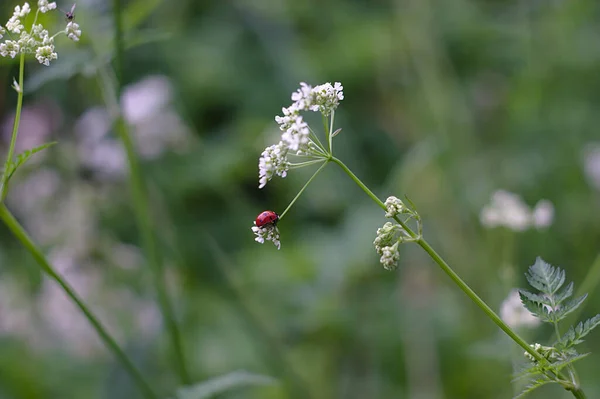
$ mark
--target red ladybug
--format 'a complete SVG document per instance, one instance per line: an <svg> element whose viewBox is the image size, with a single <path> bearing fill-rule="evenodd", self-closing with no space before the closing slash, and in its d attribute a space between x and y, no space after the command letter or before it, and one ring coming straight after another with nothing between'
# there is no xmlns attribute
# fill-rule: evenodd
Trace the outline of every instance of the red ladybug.
<svg viewBox="0 0 600 399"><path fill-rule="evenodd" d="M268 224L271 224L276 225L276 224L279 219L279 215L273 211L271 211L267 210L260 213L257 217L255 221L255 225L258 227L263 227Z"/></svg>

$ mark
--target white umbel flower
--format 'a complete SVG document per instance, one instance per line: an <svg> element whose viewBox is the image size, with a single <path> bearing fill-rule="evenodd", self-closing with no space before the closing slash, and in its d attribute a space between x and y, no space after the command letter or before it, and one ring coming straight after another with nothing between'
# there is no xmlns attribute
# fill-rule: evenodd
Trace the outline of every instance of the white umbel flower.
<svg viewBox="0 0 600 399"><path fill-rule="evenodd" d="M381 249L381 254L380 262L386 270L392 270L396 269L398 265L398 261L400 256L398 248L400 244L398 240L396 243L391 246L386 246Z"/></svg>
<svg viewBox="0 0 600 399"><path fill-rule="evenodd" d="M67 25L65 32L67 34L68 38L75 42L79 41L82 33L80 29L79 30L79 26L76 22L70 21Z"/></svg>
<svg viewBox="0 0 600 399"><path fill-rule="evenodd" d="M531 328L540 325L540 319L531 314L524 306L520 298L518 290L512 290L505 300L502 303L500 309L500 316L502 320L512 328L527 327Z"/></svg>
<svg viewBox="0 0 600 399"><path fill-rule="evenodd" d="M20 49L20 48L19 44L15 41L10 40L6 40L4 43L0 43L0 55L4 57L10 56L11 58L15 58L15 56L19 53Z"/></svg>
<svg viewBox="0 0 600 399"><path fill-rule="evenodd" d="M45 13L51 10L53 10L57 8L57 6L55 2L50 2L49 4L48 0L38 0L38 8L40 12Z"/></svg>
<svg viewBox="0 0 600 399"><path fill-rule="evenodd" d="M272 241L275 246L279 249L281 245L280 240L280 235L277 227L275 224L271 223L261 227L257 227L255 222L252 230L256 236L254 240L262 244L266 241Z"/></svg>
<svg viewBox="0 0 600 399"><path fill-rule="evenodd" d="M401 200L393 196L391 196L386 199L385 204L387 210L385 216L387 218L392 218L398 215L403 213L406 209L405 205Z"/></svg>
<svg viewBox="0 0 600 399"><path fill-rule="evenodd" d="M36 49L36 59L40 62L38 63L42 64L49 66L51 60L56 60L58 56L56 52L54 52L54 46L52 45L49 45L45 46L41 46Z"/></svg>
<svg viewBox="0 0 600 399"><path fill-rule="evenodd" d="M281 141L279 144L270 146L263 151L259 160L259 188L263 188L271 178L275 175L285 178L289 167L289 163L286 158L287 150Z"/></svg>
<svg viewBox="0 0 600 399"><path fill-rule="evenodd" d="M31 10L29 5L26 1L23 6L15 6L13 16L14 16L18 18L22 18L29 14Z"/></svg>

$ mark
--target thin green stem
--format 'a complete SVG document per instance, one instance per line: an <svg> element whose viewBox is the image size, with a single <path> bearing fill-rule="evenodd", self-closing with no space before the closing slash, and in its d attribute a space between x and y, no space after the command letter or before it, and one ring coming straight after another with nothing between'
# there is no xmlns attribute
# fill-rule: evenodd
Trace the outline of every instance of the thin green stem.
<svg viewBox="0 0 600 399"><path fill-rule="evenodd" d="M13 161L14 153L20 121L23 97L25 54L22 52L20 56L18 90L17 95L17 104L11 139L3 173L2 180L2 186L0 190L0 202L5 200L8 190L8 183L7 179L10 167Z"/></svg>
<svg viewBox="0 0 600 399"><path fill-rule="evenodd" d="M102 324L91 311L70 285L58 274L23 228L6 207L4 204L0 204L0 217L12 233L23 245L49 277L59 284L72 301L76 304L98 334L106 346L116 357L141 391L145 398L150 399L157 399L158 397L142 376L139 371Z"/></svg>
<svg viewBox="0 0 600 399"><path fill-rule="evenodd" d="M467 296L503 331L516 343L520 346L538 362L544 362L547 360L529 346L526 341L517 334L475 293L430 245L429 243L417 234L404 222L397 217L393 218L405 229L408 234L426 252ZM338 158L332 157L330 160L342 168L349 176L369 197L383 209L387 211L385 204ZM585 398L585 394L577 385L573 384L569 389L576 398ZM556 373L556 378L561 379L563 378L560 373Z"/></svg>
<svg viewBox="0 0 600 399"><path fill-rule="evenodd" d="M121 3L121 0L113 0L113 7L114 31L115 59L115 69L117 77L119 84L117 87L117 91L120 95L121 82L123 81L123 70L124 48L123 25L123 18L122 14L123 6Z"/></svg>
<svg viewBox="0 0 600 399"><path fill-rule="evenodd" d="M279 215L279 216L280 221L283 217L289 210L298 199L304 191L312 181L321 171L328 163L326 159L321 166L315 172L302 188L294 198L288 206L282 213L283 214Z"/></svg>
<svg viewBox="0 0 600 399"><path fill-rule="evenodd" d="M334 109L331 113L330 125L327 134L329 142L329 150L330 154L333 154L333 136L334 130L333 132L335 114L335 110Z"/></svg>
<svg viewBox="0 0 600 399"><path fill-rule="evenodd" d="M178 374L183 384L189 384L191 380L186 367L183 347L177 322L166 286L164 275L162 254L155 235L153 222L144 179L142 175L140 164L128 126L121 113L116 95L115 81L107 71L100 70L99 75L101 80L100 85L111 115L114 119L117 132L123 143L126 152L130 173L129 177L136 221L140 234L145 255L152 271L153 282L158 297L158 301L170 338L173 351L173 361Z"/></svg>
<svg viewBox="0 0 600 399"><path fill-rule="evenodd" d="M500 327L504 332L520 346L533 356L537 361L544 361L543 357L535 351L518 335L474 292L453 270L429 244L410 229L407 224L397 218L395 218L411 237L416 239L417 244L421 246L429 255L468 297L490 317L494 323ZM367 195L383 209L386 210L385 204L338 158L332 157L331 161L339 165L357 184Z"/></svg>

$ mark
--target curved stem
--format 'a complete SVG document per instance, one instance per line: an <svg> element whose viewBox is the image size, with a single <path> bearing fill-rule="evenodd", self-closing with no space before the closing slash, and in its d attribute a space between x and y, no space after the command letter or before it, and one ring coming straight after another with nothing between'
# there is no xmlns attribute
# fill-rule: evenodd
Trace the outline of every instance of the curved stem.
<svg viewBox="0 0 600 399"><path fill-rule="evenodd" d="M535 351L502 320L454 271L429 244L428 242L421 238L401 220L397 218L394 218L407 232L411 237L416 239L417 244L423 248L429 255L467 296L491 318L493 322L499 326L504 332L520 346L533 356L537 361L544 361L543 357ZM383 209L386 210L385 204L339 159L334 157L330 160L339 165L363 190L367 195Z"/></svg>
<svg viewBox="0 0 600 399"><path fill-rule="evenodd" d="M15 237L19 240L48 276L61 286L63 290L68 296L77 306L88 320L108 349L112 352L141 391L145 398L150 399L157 399L158 397L142 376L141 374L119 345L69 284L58 274L23 228L9 211L4 204L0 204L0 217Z"/></svg>
<svg viewBox="0 0 600 399"><path fill-rule="evenodd" d="M25 58L25 54L21 53L20 57L19 72L19 77L17 95L18 93L16 111L12 134L8 152L2 177L2 185L0 191L0 201L4 201L7 195L8 185L7 179L9 171L9 167L13 161L14 153L20 121L23 98L24 70Z"/></svg>
<svg viewBox="0 0 600 399"><path fill-rule="evenodd" d="M104 95L110 114L114 119L115 127L125 149L130 172L129 177L134 206L134 214L141 237L142 245L147 261L151 269L154 286L158 297L158 301L170 338L173 351L173 361L182 383L187 384L191 382L186 366L183 347L177 322L169 296L164 278L163 262L159 244L155 234L152 215L146 192L147 192L139 161L128 126L122 115L119 105L116 89L117 84L108 72L102 69L98 72L101 79L100 85Z"/></svg>
<svg viewBox="0 0 600 399"><path fill-rule="evenodd" d="M516 343L520 346L538 362L542 362L546 361L542 356L531 348L526 341L522 338L505 323L460 277L432 247L428 242L418 235L404 222L397 217L394 218L418 244L440 267L467 296L504 332ZM347 173L366 194L384 210L387 210L385 204L338 158L332 156L331 161L337 164ZM576 398L585 398L585 394L581 388L575 386L570 390ZM555 377L561 378L560 372Z"/></svg>
<svg viewBox="0 0 600 399"><path fill-rule="evenodd" d="M321 171L328 163L328 160L325 160L323 163L305 184L288 206L282 213L283 214L279 215L279 219L280 221L283 217L289 210L297 200L312 181Z"/></svg>

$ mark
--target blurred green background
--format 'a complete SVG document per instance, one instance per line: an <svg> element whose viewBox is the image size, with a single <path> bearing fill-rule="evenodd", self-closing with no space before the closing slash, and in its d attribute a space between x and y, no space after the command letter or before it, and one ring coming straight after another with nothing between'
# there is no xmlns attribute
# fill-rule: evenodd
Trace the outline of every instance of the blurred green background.
<svg viewBox="0 0 600 399"><path fill-rule="evenodd" d="M600 3L594 0L545 0L247 1L123 1L125 56L122 75L124 112L134 131L151 195L152 211L182 332L186 357L193 380L199 382L239 369L276 378L274 385L244 387L221 394L217 398L510 398L518 388L511 384L513 365L521 353L418 247L404 244L398 271L384 271L372 246L376 229L385 222L383 212L335 165L328 166L280 223L282 249L255 243L250 228L256 215L265 208L282 212L314 170L293 171L258 190L258 158L264 147L277 142L280 133L274 120L300 83L342 82L345 98L336 114L336 154L381 198L409 195L425 221L425 237L491 307L498 310L513 286L526 287L523 274L538 256L567 270L567 276L581 286L598 253L600 238L600 111ZM48 68L31 61L26 66L26 95L18 147L24 149L53 140L60 142L18 171L7 204L70 283L84 297L164 398L171 397L179 386L134 219L123 150L109 124L95 68L113 55L113 4L106 0L78 1L75 17L84 32L80 44L57 38L58 60ZM137 389L82 317L5 228L0 229L0 398L139 398ZM479 212L498 188L518 193L530 207L545 197L555 205L555 219L548 229L519 232L481 227ZM0 133L7 148L17 95L10 87L19 67L12 60L0 58ZM576 365L589 398L600 397L600 339L595 331L580 348L593 354ZM553 330L545 326L521 332L531 342L548 343ZM549 385L532 394L531 398L569 398L561 388ZM600 295L591 292L582 317L600 313ZM59 12L44 17L45 26L64 29L64 19ZM1 22L9 19L16 1L0 3Z"/></svg>

